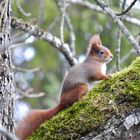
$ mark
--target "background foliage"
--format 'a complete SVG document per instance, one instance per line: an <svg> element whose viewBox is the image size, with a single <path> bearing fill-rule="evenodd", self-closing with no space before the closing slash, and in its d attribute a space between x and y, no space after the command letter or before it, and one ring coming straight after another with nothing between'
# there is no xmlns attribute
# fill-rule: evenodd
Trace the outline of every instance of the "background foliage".
<svg viewBox="0 0 140 140"><path fill-rule="evenodd" d="M22 43L17 47L13 49L12 54L13 61L16 66L29 69L40 67L40 70L35 72L29 71L24 72L22 71L16 71L15 76L16 76L17 86L24 91L32 87L35 93L44 92L46 93L44 97L36 99L30 98L22 98L31 104L33 108L47 108L54 105L58 101L59 97L59 92L61 87L61 83L65 72L69 67L68 63L64 58L57 50L53 48L47 43L36 39L32 39L29 37L25 39L24 33L12 31L12 41L18 43ZM116 57L117 37L118 29L111 19L105 15L100 13L95 12L84 7L77 5L72 5L67 8L67 11L70 16L76 38L75 45L76 53L76 57L78 58L86 53L88 42L91 36L97 33L101 33L101 38L104 46L107 46L112 52L114 56L113 60L107 65L108 69L108 72L117 71L113 68L116 66ZM17 7L14 0L12 3L12 14L18 18L21 18L35 25L37 24L41 28L54 34L55 36L60 37L60 22L61 20L59 16L60 12L57 5L55 0L23 0L19 2L21 6L26 12L31 13L31 16L27 17L22 14ZM121 51L121 60L131 51L132 47L122 34ZM135 25L129 24L131 23L124 22L126 26L134 37L139 33L140 29ZM106 1L112 9L119 12L121 11L120 1ZM133 52L122 65L121 63L121 68L127 67L136 56ZM138 9L133 8L128 14L134 17L139 17L140 14ZM65 42L69 42L69 31L65 28L64 36ZM51 30L50 26L57 16L58 18L56 23ZM32 49L31 53L27 53L28 48ZM26 57L33 55L31 58L27 60ZM22 37L24 41L19 41ZM16 60L22 60L20 63ZM35 53L33 54L33 49ZM40 4L43 2L43 5Z"/></svg>

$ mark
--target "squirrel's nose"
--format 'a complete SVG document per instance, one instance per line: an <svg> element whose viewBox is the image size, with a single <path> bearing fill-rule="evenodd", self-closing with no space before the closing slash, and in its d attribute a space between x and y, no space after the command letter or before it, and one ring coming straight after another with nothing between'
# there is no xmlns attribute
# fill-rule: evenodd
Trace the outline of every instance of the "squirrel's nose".
<svg viewBox="0 0 140 140"><path fill-rule="evenodd" d="M111 60L113 57L113 55L110 55Z"/></svg>

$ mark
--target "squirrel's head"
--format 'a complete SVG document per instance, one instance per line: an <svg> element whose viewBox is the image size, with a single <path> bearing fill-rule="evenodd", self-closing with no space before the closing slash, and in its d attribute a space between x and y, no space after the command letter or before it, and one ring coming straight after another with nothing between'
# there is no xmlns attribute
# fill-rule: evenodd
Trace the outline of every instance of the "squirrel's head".
<svg viewBox="0 0 140 140"><path fill-rule="evenodd" d="M87 54L95 60L99 61L100 62L106 63L110 61L112 61L110 60L114 57L113 56L109 49L103 46L101 40L100 41L100 37L99 35L95 35L90 39L89 43L89 47L87 53Z"/></svg>

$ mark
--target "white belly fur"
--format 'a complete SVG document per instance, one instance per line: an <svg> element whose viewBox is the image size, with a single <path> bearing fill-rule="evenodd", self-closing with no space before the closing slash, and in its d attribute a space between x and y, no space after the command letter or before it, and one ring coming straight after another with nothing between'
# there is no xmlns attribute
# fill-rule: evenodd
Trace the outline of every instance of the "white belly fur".
<svg viewBox="0 0 140 140"><path fill-rule="evenodd" d="M103 64L103 66L101 68L102 75L103 73L105 76L106 72L106 68L107 70L106 64Z"/></svg>

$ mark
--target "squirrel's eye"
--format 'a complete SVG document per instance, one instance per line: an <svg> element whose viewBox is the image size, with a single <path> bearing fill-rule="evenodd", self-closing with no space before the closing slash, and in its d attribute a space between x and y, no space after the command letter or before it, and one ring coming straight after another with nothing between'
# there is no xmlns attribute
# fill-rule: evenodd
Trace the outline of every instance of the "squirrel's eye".
<svg viewBox="0 0 140 140"><path fill-rule="evenodd" d="M100 54L104 54L104 51L100 51Z"/></svg>

